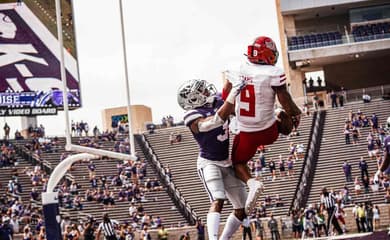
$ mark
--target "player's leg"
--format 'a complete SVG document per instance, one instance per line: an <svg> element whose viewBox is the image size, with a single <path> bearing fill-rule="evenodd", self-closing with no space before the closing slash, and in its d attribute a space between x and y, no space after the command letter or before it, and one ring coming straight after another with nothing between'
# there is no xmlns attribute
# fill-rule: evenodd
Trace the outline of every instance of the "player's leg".
<svg viewBox="0 0 390 240"><path fill-rule="evenodd" d="M234 172L232 168L227 168L224 170L226 174L224 177L224 183L226 190L226 195L230 202L232 203L234 211L228 217L223 231L220 240L226 240L231 238L232 236L238 229L242 223L243 220L246 216L244 208L245 206L245 202L247 197L247 193L245 188L245 184L236 177Z"/></svg>
<svg viewBox="0 0 390 240"><path fill-rule="evenodd" d="M223 177L221 172L221 168L215 165L210 164L203 168L197 170L200 178L204 185L205 189L209 196L211 204L207 218L206 222L207 226L208 236L210 240L218 240L219 227L220 223L220 214L223 207L223 203L226 198L225 193L225 189L223 181Z"/></svg>
<svg viewBox="0 0 390 240"><path fill-rule="evenodd" d="M241 132L235 136L233 144L232 153L232 161L234 165L236 176L242 180L247 183L249 190L248 197L246 203L246 208L247 214L251 212L255 205L258 197L262 191L263 187L262 183L251 176L246 163L255 155L258 146L263 145L268 145L273 143L277 139L278 135L278 131L276 122L273 125L266 129L258 132Z"/></svg>
<svg viewBox="0 0 390 240"><path fill-rule="evenodd" d="M234 165L234 170L237 177L248 185L249 191L248 197L246 201L246 209L247 213L251 212L256 202L257 198L262 191L263 185L261 182L252 177L251 173L248 168L247 163L255 154L259 145L256 144L255 138L252 137L253 133L240 132L239 134L235 136L232 149L232 161Z"/></svg>
<svg viewBox="0 0 390 240"><path fill-rule="evenodd" d="M303 229L301 239L304 239L306 237L307 233L307 227L308 229L307 225L307 221L304 217Z"/></svg>
<svg viewBox="0 0 390 240"><path fill-rule="evenodd" d="M251 142L252 138L250 133L241 132L236 135L233 142L232 153L232 160L236 177L245 183L252 177L251 173L248 168L247 163L255 154L258 146L255 142Z"/></svg>

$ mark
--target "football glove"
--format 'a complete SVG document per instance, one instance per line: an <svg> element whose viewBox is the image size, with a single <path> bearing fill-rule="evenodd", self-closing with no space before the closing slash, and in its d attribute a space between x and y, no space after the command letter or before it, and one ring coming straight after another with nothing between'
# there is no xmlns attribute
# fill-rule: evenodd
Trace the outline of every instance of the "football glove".
<svg viewBox="0 0 390 240"><path fill-rule="evenodd" d="M248 82L243 76L242 78L238 72L229 71L225 71L225 75L227 79L231 84L232 82L232 88L227 98L226 97L226 101L232 104L234 104L236 96L240 94L241 90L248 84Z"/></svg>

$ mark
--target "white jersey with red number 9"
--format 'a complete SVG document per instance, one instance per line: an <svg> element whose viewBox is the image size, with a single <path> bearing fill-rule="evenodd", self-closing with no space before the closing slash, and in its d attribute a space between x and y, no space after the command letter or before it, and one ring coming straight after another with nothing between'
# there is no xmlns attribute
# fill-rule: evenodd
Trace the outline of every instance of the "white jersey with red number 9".
<svg viewBox="0 0 390 240"><path fill-rule="evenodd" d="M244 132L252 132L264 130L272 126L275 121L274 107L275 103L275 93L271 86L283 86L286 82L286 77L283 70L277 67L270 65L263 65L247 63L242 65L240 71L240 77L249 83L242 89L240 94L236 98L236 108L235 110L237 119L238 129Z"/></svg>

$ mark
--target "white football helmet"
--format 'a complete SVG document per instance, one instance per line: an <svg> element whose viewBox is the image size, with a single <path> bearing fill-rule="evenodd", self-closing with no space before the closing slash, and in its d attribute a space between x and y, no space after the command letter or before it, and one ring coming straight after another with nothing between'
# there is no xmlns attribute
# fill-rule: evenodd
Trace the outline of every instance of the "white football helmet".
<svg viewBox="0 0 390 240"><path fill-rule="evenodd" d="M215 96L217 92L215 86L211 84L204 80L197 79L193 79L187 81L180 86L178 90L178 103L184 110L188 110L204 106L213 103Z"/></svg>

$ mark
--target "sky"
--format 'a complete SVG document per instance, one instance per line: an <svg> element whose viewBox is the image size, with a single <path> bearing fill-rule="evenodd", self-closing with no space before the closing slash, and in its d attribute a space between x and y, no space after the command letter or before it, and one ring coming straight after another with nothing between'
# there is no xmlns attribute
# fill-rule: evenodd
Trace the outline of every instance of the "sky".
<svg viewBox="0 0 390 240"><path fill-rule="evenodd" d="M163 1L151 0L149 1L123 1L123 10L131 104L141 104L152 108L153 123L160 123L163 116L172 115L176 121L181 121L184 112L177 104L177 89L184 81L195 78L205 79L215 84L219 90L222 85L222 72L227 69L236 70L244 59L243 55L248 45L258 36L265 35L272 38L280 50L280 43L275 4L275 0L246 0L242 1L224 0L169 0ZM83 107L70 113L70 119L87 121L92 129L96 125L102 129L102 110L106 108L125 106L127 102L125 86L125 72L123 56L119 1L107 0L95 0L93 1L74 1L74 22L76 33L79 69ZM64 135L64 116L61 112L58 116L38 117L38 123L42 123L46 128L48 135ZM281 58L277 64L281 66ZM11 127L18 128L17 124Z"/></svg>

